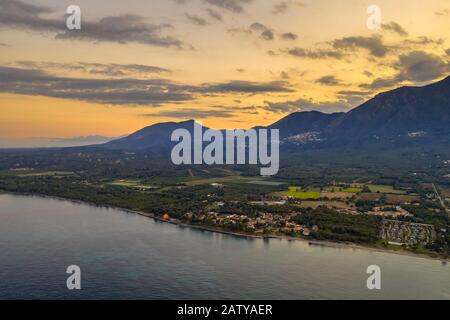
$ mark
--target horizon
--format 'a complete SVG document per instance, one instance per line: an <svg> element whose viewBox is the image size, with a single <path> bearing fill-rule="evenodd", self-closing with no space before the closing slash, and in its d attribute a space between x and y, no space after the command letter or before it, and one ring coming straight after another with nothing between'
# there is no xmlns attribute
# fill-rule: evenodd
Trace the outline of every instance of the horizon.
<svg viewBox="0 0 450 320"><path fill-rule="evenodd" d="M330 4L325 1L277 1L261 3L253 0L233 2L234 6L225 6L219 1L195 0L158 2L151 6L140 0L118 3L80 0L77 4L81 9L81 30L66 30L64 13L70 2L49 0L34 1L0 0L0 62L0 148L21 147L41 147L79 143L90 144L88 137L100 142L126 135L156 123L194 119L211 128L246 128L269 125L292 113L300 111L348 112L380 93L403 86L423 86L447 77L450 71L450 9L446 0L435 0L424 3L418 0L377 1L382 13L381 30L372 30L367 27L369 1L336 1ZM132 32L133 28L141 30L138 34Z"/></svg>

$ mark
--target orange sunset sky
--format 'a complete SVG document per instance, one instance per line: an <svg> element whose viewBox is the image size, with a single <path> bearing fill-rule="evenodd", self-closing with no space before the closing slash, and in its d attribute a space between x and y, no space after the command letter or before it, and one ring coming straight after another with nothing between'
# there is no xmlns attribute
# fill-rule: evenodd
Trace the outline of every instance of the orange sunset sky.
<svg viewBox="0 0 450 320"><path fill-rule="evenodd" d="M98 135L115 138L157 122L196 119L213 128L244 128L272 123L291 112L313 110L325 112L348 111L378 93L403 85L422 85L441 79L450 73L450 0L272 0L38 0L0 0L0 147L46 145L49 139L63 139ZM72 3L81 7L81 30L67 30L65 11ZM377 5L381 10L381 30L372 30L367 27L368 5Z"/></svg>

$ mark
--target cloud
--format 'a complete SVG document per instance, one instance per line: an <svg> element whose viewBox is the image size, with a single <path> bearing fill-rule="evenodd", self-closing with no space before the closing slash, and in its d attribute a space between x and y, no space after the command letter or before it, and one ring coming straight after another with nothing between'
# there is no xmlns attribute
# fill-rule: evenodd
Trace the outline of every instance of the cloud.
<svg viewBox="0 0 450 320"><path fill-rule="evenodd" d="M367 84L361 84L360 87L366 89L375 90L394 87L406 81L414 83L418 83L425 82L437 79L449 72L450 72L450 63L443 60L440 56L422 51L414 51L400 56L397 62L396 62L391 66L398 71L396 75L390 78L378 78Z"/></svg>
<svg viewBox="0 0 450 320"><path fill-rule="evenodd" d="M353 106L357 106L361 104L365 101L366 101L368 97L372 95L374 93L371 91L365 91L347 90L337 91L337 96L342 102L342 100L346 101L349 105Z"/></svg>
<svg viewBox="0 0 450 320"><path fill-rule="evenodd" d="M436 11L435 14L435 15L440 16L446 16L450 14L450 10L448 9L444 9L440 11Z"/></svg>
<svg viewBox="0 0 450 320"><path fill-rule="evenodd" d="M284 33L281 35L281 39L286 40L296 40L298 37L299 36L294 33L290 32L286 33Z"/></svg>
<svg viewBox="0 0 450 320"><path fill-rule="evenodd" d="M168 117L172 118L193 119L218 118L232 118L239 114L245 113L250 114L257 114L257 108L254 106L243 107L223 106L212 106L207 109L197 109L189 108L185 109L169 110L160 111L155 113L148 114L144 114L143 116L150 117Z"/></svg>
<svg viewBox="0 0 450 320"><path fill-rule="evenodd" d="M191 23L192 23L198 26L204 26L209 24L206 20L202 18L195 15L190 15L192 14L185 13L185 15Z"/></svg>
<svg viewBox="0 0 450 320"><path fill-rule="evenodd" d="M130 15L126 15L105 17L94 23L90 22L84 22L81 30L67 30L56 35L56 39L74 39L87 41L106 42L115 42L124 44L133 42L148 45L167 47L171 47L182 48L182 42L169 36L162 36L161 33L164 29L172 28L170 24L153 24L147 23L145 18L137 15Z"/></svg>
<svg viewBox="0 0 450 320"><path fill-rule="evenodd" d="M81 78L56 76L39 69L30 69L10 67L0 67L0 92L26 95L41 96L86 101L95 103L117 105L147 105L158 106L169 103L178 103L192 100L201 94L235 93L242 94L259 94L273 92L292 92L287 83L282 81L266 82L233 81L197 86L175 83L169 80L152 78L148 79L138 79L129 77L123 78Z"/></svg>
<svg viewBox="0 0 450 320"><path fill-rule="evenodd" d="M308 49L297 47L294 48L291 48L286 50L287 53L292 56L304 58L315 59L324 59L328 58L341 59L345 56L342 52L336 50L318 49Z"/></svg>
<svg viewBox="0 0 450 320"><path fill-rule="evenodd" d="M221 14L214 10L209 8L206 8L206 11L210 17L218 21L222 22L223 20L223 18Z"/></svg>
<svg viewBox="0 0 450 320"><path fill-rule="evenodd" d="M446 50L445 51L448 56L450 56L450 48Z"/></svg>
<svg viewBox="0 0 450 320"><path fill-rule="evenodd" d="M421 46L428 45L441 45L444 43L444 39L433 39L426 36L420 36L415 39L407 39L403 42L407 45Z"/></svg>
<svg viewBox="0 0 450 320"><path fill-rule="evenodd" d="M0 43L0 46L3 47L10 47L8 45L4 43Z"/></svg>
<svg viewBox="0 0 450 320"><path fill-rule="evenodd" d="M234 116L234 114L232 111L224 110L210 110L188 109L180 109L176 110L171 110L156 112L158 113L145 114L142 116L149 117L167 117L172 118L193 119L201 119L215 117L226 118L230 118Z"/></svg>
<svg viewBox="0 0 450 320"><path fill-rule="evenodd" d="M48 7L47 7L30 4L17 0L2 0L0 3L0 26L13 27L15 28L30 29L38 31L61 31L65 26L64 19L50 19L41 17L41 15L52 13L54 11Z"/></svg>
<svg viewBox="0 0 450 320"><path fill-rule="evenodd" d="M320 78L315 81L317 83L328 86L332 86L343 85L342 81L338 79L333 75L328 75Z"/></svg>
<svg viewBox="0 0 450 320"><path fill-rule="evenodd" d="M203 0L206 2L211 5L236 13L240 13L244 12L244 5L251 3L254 0Z"/></svg>
<svg viewBox="0 0 450 320"><path fill-rule="evenodd" d="M397 23L393 21L390 22L386 24L382 24L382 28L386 30L391 31L403 37L404 37L408 36L408 32L400 25Z"/></svg>
<svg viewBox="0 0 450 320"><path fill-rule="evenodd" d="M390 88L396 85L398 85L399 81L398 79L394 78L375 78L371 83L365 84L360 84L359 87L362 88L372 90L377 90L381 89Z"/></svg>
<svg viewBox="0 0 450 320"><path fill-rule="evenodd" d="M261 37L265 40L272 40L274 39L274 35L273 31L269 30L266 30L261 33Z"/></svg>
<svg viewBox="0 0 450 320"><path fill-rule="evenodd" d="M205 92L216 92L214 93L223 92L228 92L247 93L254 94L258 93L279 92L292 92L293 90L288 87L288 83L284 81L262 82L255 82L234 80L228 82L217 84L204 84L202 91Z"/></svg>
<svg viewBox="0 0 450 320"><path fill-rule="evenodd" d="M269 28L263 24L259 23L260 22L256 22L252 24L251 24L249 28L250 31L259 33L260 37L265 40L273 40L274 38L274 32Z"/></svg>
<svg viewBox="0 0 450 320"><path fill-rule="evenodd" d="M414 51L399 57L399 60L395 67L399 72L396 79L403 80L407 80L415 82L420 82L433 80L439 78L450 70L450 63L446 62L438 56L434 54L421 51Z"/></svg>
<svg viewBox="0 0 450 320"><path fill-rule="evenodd" d="M332 42L332 46L336 49L339 50L354 51L355 49L362 48L368 50L373 56L381 58L385 56L389 52L390 48L383 43L381 37L377 36L366 37L360 36L354 36L350 37L346 37L339 39L337 39Z"/></svg>
<svg viewBox="0 0 450 320"><path fill-rule="evenodd" d="M301 2L297 1L296 2L292 1L283 1L281 2L280 2L273 7L272 13L275 14L281 14L286 12L294 5L296 5L302 7L305 5Z"/></svg>
<svg viewBox="0 0 450 320"><path fill-rule="evenodd" d="M261 108L269 112L276 113L282 113L280 114L302 111L310 111L315 110L327 113L347 111L354 107L347 102L343 100L339 101L317 102L311 99L304 99L302 98L297 100L280 102L272 102L266 101L264 106Z"/></svg>
<svg viewBox="0 0 450 320"><path fill-rule="evenodd" d="M176 84L168 80L160 79L135 79L131 78L113 79L103 79L60 77L51 75L43 71L34 69L24 69L8 67L0 67L0 92L28 95L43 96L67 99L72 99L104 104L121 105L158 105L171 102L174 103L193 99L191 88Z"/></svg>
<svg viewBox="0 0 450 320"><path fill-rule="evenodd" d="M48 7L32 5L18 0L0 0L0 26L10 28L23 29L29 31L50 33L55 34L55 39L70 39L99 42L134 43L156 46L182 48L182 42L172 37L161 35L162 31L171 27L167 24L152 24L147 22L145 18L137 15L126 15L105 17L96 22L88 21L83 21L81 30L68 30L65 25L65 19L45 18L45 14L55 13L54 10Z"/></svg>
<svg viewBox="0 0 450 320"><path fill-rule="evenodd" d="M136 75L145 76L152 74L171 73L171 70L154 66L135 64L114 64L88 63L84 62L66 63L43 62L27 61L17 61L15 65L26 68L41 69L62 70L82 72L87 74L102 75L110 77L119 77Z"/></svg>

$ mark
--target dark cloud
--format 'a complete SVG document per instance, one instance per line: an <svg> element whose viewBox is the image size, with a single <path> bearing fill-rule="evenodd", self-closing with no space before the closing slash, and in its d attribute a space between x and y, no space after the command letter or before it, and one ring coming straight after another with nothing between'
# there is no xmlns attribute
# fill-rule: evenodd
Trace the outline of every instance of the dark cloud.
<svg viewBox="0 0 450 320"><path fill-rule="evenodd" d="M347 102L342 101L316 102L310 99L297 99L299 100L280 102L272 102L266 101L264 106L260 108L270 112L275 113L289 113L301 111L310 111L314 110L323 112L327 113L347 111L354 107Z"/></svg>
<svg viewBox="0 0 450 320"><path fill-rule="evenodd" d="M360 84L359 87L362 88L372 90L378 90L387 88L391 88L399 83L399 80L395 78L375 78L371 83L365 84Z"/></svg>
<svg viewBox="0 0 450 320"><path fill-rule="evenodd" d="M207 8L206 11L210 17L218 21L222 22L223 20L223 18L221 14L216 11L209 8Z"/></svg>
<svg viewBox="0 0 450 320"><path fill-rule="evenodd" d="M346 101L349 105L354 106L355 106L362 104L365 100L366 102L367 98L373 94L371 91L365 91L347 90L344 90L337 92L337 95L340 100Z"/></svg>
<svg viewBox="0 0 450 320"><path fill-rule="evenodd" d="M59 98L72 99L105 104L122 105L159 105L164 103L185 101L193 99L192 93L190 93L188 88L163 79L147 79L147 80L128 78L118 79L100 79L82 78L62 77L54 76L40 70L32 69L23 69L8 67L0 67L0 92L28 95L45 96Z"/></svg>
<svg viewBox="0 0 450 320"><path fill-rule="evenodd" d="M445 51L448 56L450 56L450 48L446 50Z"/></svg>
<svg viewBox="0 0 450 320"><path fill-rule="evenodd" d="M211 5L236 13L240 13L244 12L244 5L251 3L254 0L203 0L206 2Z"/></svg>
<svg viewBox="0 0 450 320"><path fill-rule="evenodd" d="M320 78L315 81L317 83L328 86L332 86L343 85L343 82L335 77L334 75L328 75Z"/></svg>
<svg viewBox="0 0 450 320"><path fill-rule="evenodd" d="M328 58L341 59L345 56L344 55L343 53L337 50L319 49L308 49L296 47L295 48L291 48L286 50L286 52L290 55L297 57L313 59L324 59Z"/></svg>
<svg viewBox="0 0 450 320"><path fill-rule="evenodd" d="M207 21L204 19L195 15L190 15L192 14L185 13L185 15L191 23L192 23L198 26L204 26L209 24L208 21Z"/></svg>
<svg viewBox="0 0 450 320"><path fill-rule="evenodd" d="M291 9L293 5L296 5L302 7L305 5L301 2L297 1L293 1L289 0L291 1L284 1L280 2L273 7L272 13L275 14L281 14L286 12L290 9Z"/></svg>
<svg viewBox="0 0 450 320"><path fill-rule="evenodd" d="M383 43L381 37L377 36L366 37L360 36L354 36L352 37L346 37L339 39L334 40L332 43L333 47L338 50L352 51L356 49L361 48L368 50L373 56L378 57L384 57L389 52L390 48Z"/></svg>
<svg viewBox="0 0 450 320"><path fill-rule="evenodd" d="M72 39L97 42L138 43L156 46L182 48L182 42L172 37L162 35L162 31L171 27L167 24L152 24L147 22L145 18L137 15L126 15L105 17L96 22L87 21L83 21L81 30L67 30L64 17L57 19L44 17L45 14L56 13L48 7L32 5L18 0L0 0L0 27L15 28L31 31L44 32L54 34L56 39Z"/></svg>
<svg viewBox="0 0 450 320"><path fill-rule="evenodd" d="M274 35L273 31L269 30L266 30L261 33L261 37L265 40L272 40L274 39Z"/></svg>
<svg viewBox="0 0 450 320"><path fill-rule="evenodd" d="M41 6L37 6L33 4L29 4L18 0L0 0L0 26L18 28L39 31L52 31L54 32L63 30L65 26L65 19L53 19L41 17L42 15L49 14L53 12L52 8Z"/></svg>
<svg viewBox="0 0 450 320"><path fill-rule="evenodd" d="M275 36L274 37L274 32L269 28L263 24L259 23L260 22L256 22L252 24L251 24L249 28L250 31L258 33L262 39L267 40L273 40Z"/></svg>
<svg viewBox="0 0 450 320"><path fill-rule="evenodd" d="M204 84L202 91L205 92L228 92L247 93L254 94L258 93L279 92L292 92L293 90L288 87L288 83L284 81L276 81L264 83L257 82L243 81L236 80L228 82L219 84Z"/></svg>
<svg viewBox="0 0 450 320"><path fill-rule="evenodd" d="M0 43L0 46L3 47L8 47L8 45L4 43Z"/></svg>
<svg viewBox="0 0 450 320"><path fill-rule="evenodd" d="M420 51L414 51L399 57L399 60L395 67L400 73L396 76L400 80L406 80L416 82L420 82L434 80L440 77L450 71L450 63L446 62L437 55Z"/></svg>
<svg viewBox="0 0 450 320"><path fill-rule="evenodd" d="M286 33L283 33L281 36L282 39L285 40L295 40L299 37L294 33L290 32Z"/></svg>
<svg viewBox="0 0 450 320"><path fill-rule="evenodd" d="M403 37L404 37L408 36L408 32L400 25L397 23L393 21L386 24L382 24L382 28L386 30L391 31Z"/></svg>
<svg viewBox="0 0 450 320"><path fill-rule="evenodd" d="M275 5L272 12L275 14L284 13L288 10L289 6L289 3L284 1Z"/></svg>
<svg viewBox="0 0 450 320"><path fill-rule="evenodd" d="M161 111L154 113L149 114L145 114L142 116L151 117L168 117L172 118L195 119L201 119L218 117L223 118L230 118L234 117L239 114L245 113L250 114L258 114L256 106L249 106L245 107L237 106L236 107L230 106L211 106L206 110L190 108L186 108L174 110Z"/></svg>
<svg viewBox="0 0 450 320"><path fill-rule="evenodd" d="M81 30L67 30L56 35L56 39L73 39L89 41L106 42L115 42L124 44L133 42L148 45L167 47L171 47L182 48L182 42L169 36L165 36L161 35L162 31L172 27L168 24L153 24L147 23L145 18L137 15L123 15L112 17L105 17L94 23L90 22L83 22Z"/></svg>
<svg viewBox="0 0 450 320"><path fill-rule="evenodd" d="M171 110L156 112L158 113L145 114L142 116L151 117L167 117L172 118L193 119L201 119L215 117L226 118L230 118L234 116L234 112L227 110L211 110L189 109L178 109L176 110Z"/></svg>
<svg viewBox="0 0 450 320"><path fill-rule="evenodd" d="M164 79L138 79L129 77L123 78L112 78L102 79L63 77L53 75L38 69L29 69L10 67L0 67L0 92L28 95L41 96L87 101L96 103L118 105L151 105L156 106L168 103L176 103L192 100L199 94L236 93L255 94L274 92L292 92L286 82L273 82L263 83L244 81L232 81L214 84L205 84L201 86L183 85Z"/></svg>
<svg viewBox="0 0 450 320"><path fill-rule="evenodd" d="M139 75L146 76L151 74L170 73L172 72L168 69L152 66L136 64L115 64L87 63L84 62L68 63L40 62L30 61L17 61L15 64L21 67L37 69L47 69L58 70L77 71L90 74L101 75L112 77L119 77L135 75Z"/></svg>
<svg viewBox="0 0 450 320"><path fill-rule="evenodd" d="M443 60L440 56L422 51L414 51L400 56L397 62L391 66L397 71L397 74L390 78L378 78L368 84L361 84L359 87L374 90L389 88L396 86L406 81L416 83L431 81L441 77L449 72L450 72L450 63Z"/></svg>
<svg viewBox="0 0 450 320"><path fill-rule="evenodd" d="M428 45L441 45L444 43L444 39L433 39L429 37L425 36L420 36L414 39L407 39L403 42L407 45L421 46Z"/></svg>
<svg viewBox="0 0 450 320"><path fill-rule="evenodd" d="M448 9L444 9L440 11L436 11L435 14L435 15L440 16L445 16L450 15L450 10Z"/></svg>

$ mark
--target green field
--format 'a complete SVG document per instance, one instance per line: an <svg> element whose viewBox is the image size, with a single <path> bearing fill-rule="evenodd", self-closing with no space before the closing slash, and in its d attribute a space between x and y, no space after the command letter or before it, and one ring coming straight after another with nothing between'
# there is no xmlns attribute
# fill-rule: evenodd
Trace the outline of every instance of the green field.
<svg viewBox="0 0 450 320"><path fill-rule="evenodd" d="M372 192L396 194L405 194L406 192L402 190L397 190L392 187L394 186L382 185L368 185L369 190Z"/></svg>
<svg viewBox="0 0 450 320"><path fill-rule="evenodd" d="M321 195L320 192L316 191L301 191L301 187L295 186L290 186L289 188L288 186L288 191L284 192L284 195L297 199L302 200L313 200L320 199Z"/></svg>
<svg viewBox="0 0 450 320"><path fill-rule="evenodd" d="M363 191L363 189L362 188L348 187L347 188L341 187L335 187L331 186L324 189L328 192L344 192L355 193L359 193Z"/></svg>
<svg viewBox="0 0 450 320"><path fill-rule="evenodd" d="M36 172L30 171L32 172L22 173L18 174L19 177L27 177L52 176L60 177L61 176L67 176L74 175L74 172L68 171L50 171L40 172Z"/></svg>
<svg viewBox="0 0 450 320"><path fill-rule="evenodd" d="M139 182L141 181L135 180L116 180L108 184L114 186L133 188L138 189L155 189L156 187L148 185L144 185Z"/></svg>

